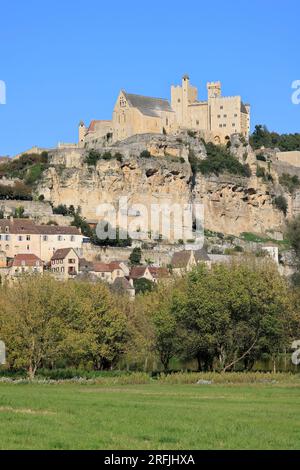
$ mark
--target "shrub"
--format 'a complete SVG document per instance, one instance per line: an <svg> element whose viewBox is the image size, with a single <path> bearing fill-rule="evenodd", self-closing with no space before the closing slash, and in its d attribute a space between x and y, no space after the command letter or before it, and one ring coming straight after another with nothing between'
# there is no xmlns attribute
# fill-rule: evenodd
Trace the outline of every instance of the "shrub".
<svg viewBox="0 0 300 470"><path fill-rule="evenodd" d="M0 184L0 199L6 199L27 200L32 200L32 196L31 189L22 182L16 182L14 185L10 186Z"/></svg>
<svg viewBox="0 0 300 470"><path fill-rule="evenodd" d="M197 132L192 130L188 130L187 132L188 136L192 138L196 138Z"/></svg>
<svg viewBox="0 0 300 470"><path fill-rule="evenodd" d="M284 213L285 216L287 213L288 206L287 201L285 197L281 195L275 197L274 202L275 206Z"/></svg>
<svg viewBox="0 0 300 470"><path fill-rule="evenodd" d="M121 153L117 152L114 156L114 159L115 157L117 161L122 162L124 157L123 156Z"/></svg>
<svg viewBox="0 0 300 470"><path fill-rule="evenodd" d="M53 213L56 214L66 216L70 215L69 209L68 209L66 205L62 204L61 204L56 207L53 208Z"/></svg>
<svg viewBox="0 0 300 470"><path fill-rule="evenodd" d="M211 174L213 173L217 175L226 172L247 177L251 177L251 172L250 168L248 164L241 164L238 160L226 147L222 146L218 146L212 143L206 143L207 158L197 163L197 169L199 169L202 174Z"/></svg>
<svg viewBox="0 0 300 470"><path fill-rule="evenodd" d="M134 287L137 295L138 294L143 294L147 292L151 292L154 288L155 287L153 283L149 280L144 278L139 278L141 279L135 279L134 282Z"/></svg>
<svg viewBox="0 0 300 470"><path fill-rule="evenodd" d="M265 169L263 167L257 166L256 175L257 177L261 177L264 178L265 176Z"/></svg>
<svg viewBox="0 0 300 470"><path fill-rule="evenodd" d="M104 160L111 160L113 158L111 152L104 152L106 153L102 154L101 158Z"/></svg>
<svg viewBox="0 0 300 470"><path fill-rule="evenodd" d="M101 157L101 153L95 150L90 150L85 158L85 163L90 166L96 166Z"/></svg>
<svg viewBox="0 0 300 470"><path fill-rule="evenodd" d="M244 250L242 246L238 245L237 244L234 248L234 251L239 252L243 252Z"/></svg>
<svg viewBox="0 0 300 470"><path fill-rule="evenodd" d="M135 247L132 251L129 257L130 264L133 266L139 265L141 264L142 252L141 248L137 247Z"/></svg>
<svg viewBox="0 0 300 470"><path fill-rule="evenodd" d="M140 154L140 158L151 158L151 153L147 150L143 150Z"/></svg>
<svg viewBox="0 0 300 470"><path fill-rule="evenodd" d="M32 185L38 181L41 177L43 172L43 168L42 164L38 163L37 164L32 166L27 172L25 179L26 184L31 185Z"/></svg>
<svg viewBox="0 0 300 470"><path fill-rule="evenodd" d="M293 194L295 190L299 188L300 186L300 181L297 175L292 175L285 173L281 175L279 179L279 183L288 190L290 194Z"/></svg>
<svg viewBox="0 0 300 470"><path fill-rule="evenodd" d="M266 162L266 158L263 153L260 153L256 155L256 158L257 160Z"/></svg>
<svg viewBox="0 0 300 470"><path fill-rule="evenodd" d="M5 176L13 178L18 178L21 180L26 180L28 177L28 184L31 184L37 181L41 176L43 171L47 168L48 164L48 152L43 152L40 154L24 154L20 157L3 164L0 167L0 177Z"/></svg>

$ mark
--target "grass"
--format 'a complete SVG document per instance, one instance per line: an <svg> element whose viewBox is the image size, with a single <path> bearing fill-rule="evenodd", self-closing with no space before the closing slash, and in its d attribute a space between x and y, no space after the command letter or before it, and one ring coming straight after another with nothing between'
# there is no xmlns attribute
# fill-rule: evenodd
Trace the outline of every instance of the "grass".
<svg viewBox="0 0 300 470"><path fill-rule="evenodd" d="M262 243L269 243L271 242L288 249L290 246L290 244L288 240L278 240L268 237L261 236L257 234L249 232L243 232L240 237L244 240L249 242Z"/></svg>
<svg viewBox="0 0 300 470"><path fill-rule="evenodd" d="M110 386L68 383L60 384L26 384L0 383L0 449L6 449L187 449L299 449L300 437L300 396L298 383L252 384L173 385L154 382L146 385L114 385Z"/></svg>

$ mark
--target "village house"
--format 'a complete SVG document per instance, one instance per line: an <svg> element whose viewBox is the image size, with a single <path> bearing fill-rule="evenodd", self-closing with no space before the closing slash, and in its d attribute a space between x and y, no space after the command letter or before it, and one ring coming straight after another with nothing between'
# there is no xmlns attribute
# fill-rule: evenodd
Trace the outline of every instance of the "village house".
<svg viewBox="0 0 300 470"><path fill-rule="evenodd" d="M132 300L135 296L135 290L132 279L128 279L125 277L117 277L112 284L111 287L113 291L119 294L123 294L123 293L127 294Z"/></svg>
<svg viewBox="0 0 300 470"><path fill-rule="evenodd" d="M129 270L125 263L121 262L114 261L109 263L98 262L94 262L91 268L90 272L98 277L98 278L111 284L115 281L116 278L124 277L129 275Z"/></svg>
<svg viewBox="0 0 300 470"><path fill-rule="evenodd" d="M64 249L59 249L55 252L51 258L50 264L50 268L51 272L57 277L61 279L66 280L74 277L78 274L79 270L79 257L76 251L72 248L62 248Z"/></svg>
<svg viewBox="0 0 300 470"><path fill-rule="evenodd" d="M37 225L33 220L27 219L17 219L12 217L9 219L0 219L0 251L4 251L7 257L12 258L17 254L22 253L29 253L34 254L45 262L49 262L53 254L57 249L66 248L72 248L80 252L82 247L84 237L78 228L71 226L67 227L52 225Z"/></svg>
<svg viewBox="0 0 300 470"><path fill-rule="evenodd" d="M144 278L152 282L154 282L154 278L150 271L149 266L135 266L131 268L129 276L133 281Z"/></svg>
<svg viewBox="0 0 300 470"><path fill-rule="evenodd" d="M185 250L179 251L174 253L172 257L171 264L173 273L180 275L190 271L198 264L202 262L209 266L211 265L211 261L208 255L204 249L194 250Z"/></svg>
<svg viewBox="0 0 300 470"><path fill-rule="evenodd" d="M30 274L43 274L44 268L44 263L40 258L33 254L23 253L25 254L19 254L15 255L13 260L7 264L9 269L8 274L11 278L19 275Z"/></svg>

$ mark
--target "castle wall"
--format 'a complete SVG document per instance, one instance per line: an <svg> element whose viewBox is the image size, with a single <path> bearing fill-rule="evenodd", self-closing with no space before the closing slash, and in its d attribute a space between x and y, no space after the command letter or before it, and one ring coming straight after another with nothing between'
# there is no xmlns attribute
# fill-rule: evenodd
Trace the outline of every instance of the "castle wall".
<svg viewBox="0 0 300 470"><path fill-rule="evenodd" d="M229 136L233 133L241 133L241 98L237 96L238 97L225 97L213 98L209 100L209 110L210 114L209 125L209 129L220 133Z"/></svg>
<svg viewBox="0 0 300 470"><path fill-rule="evenodd" d="M277 152L276 155L277 159L285 163L289 163L291 165L298 167L300 167L300 151L291 151L287 152Z"/></svg>

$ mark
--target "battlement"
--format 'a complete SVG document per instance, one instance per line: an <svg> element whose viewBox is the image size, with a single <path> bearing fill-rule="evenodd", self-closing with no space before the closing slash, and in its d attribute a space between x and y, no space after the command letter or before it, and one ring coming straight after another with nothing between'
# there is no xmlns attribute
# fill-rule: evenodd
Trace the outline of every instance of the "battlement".
<svg viewBox="0 0 300 470"><path fill-rule="evenodd" d="M215 82L207 82L207 88L214 87L220 87L221 89L221 82L219 81Z"/></svg>

